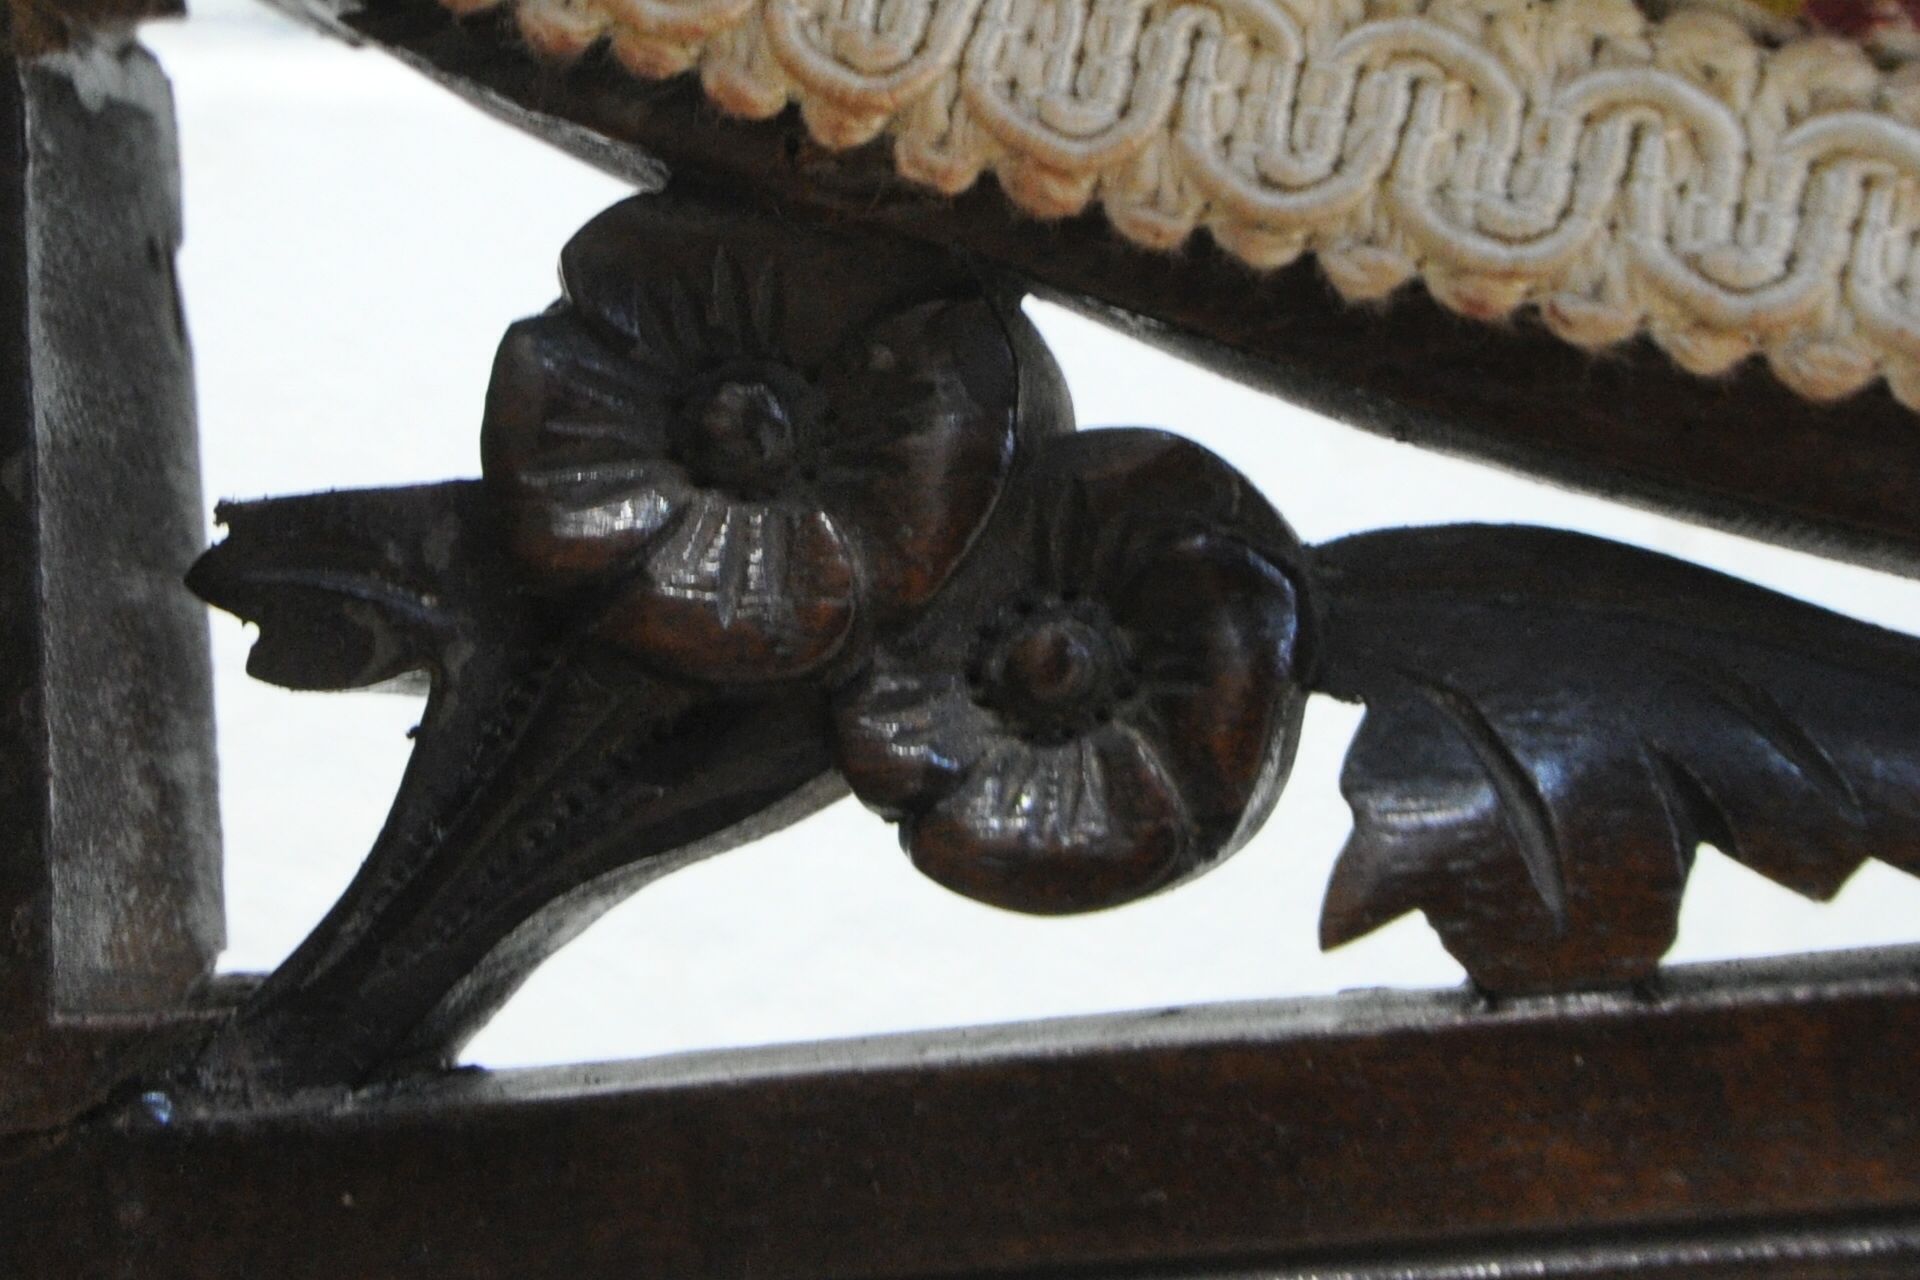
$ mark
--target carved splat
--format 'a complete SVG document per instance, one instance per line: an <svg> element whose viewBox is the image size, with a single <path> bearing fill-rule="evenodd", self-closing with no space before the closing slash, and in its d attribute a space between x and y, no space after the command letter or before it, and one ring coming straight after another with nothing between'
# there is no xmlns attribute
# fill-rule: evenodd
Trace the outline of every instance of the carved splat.
<svg viewBox="0 0 1920 1280"><path fill-rule="evenodd" d="M424 673L433 692L389 823L346 897L201 1054L202 1081L230 1086L347 1083L452 1052L540 960L600 910L654 876L794 820L844 785L890 820L919 868L954 890L1019 911L1095 910L1167 888L1220 862L1259 828L1284 784L1309 691L1368 704L1345 778L1357 823L1326 902L1323 941L1333 946L1421 909L1483 987L1514 992L1617 984L1649 975L1667 946L1694 849L1706 839L1799 892L1828 897L1867 856L1920 872L1920 644L1660 556L1554 530L1454 527L1373 533L1309 550L1234 469L1188 440L1144 429L1075 432L1060 374L1003 283L950 255L876 238L811 231L679 195L628 200L590 223L562 254L563 301L507 332L487 402L483 481L275 500L224 509L231 534L193 572L196 591L262 626L252 671L298 689L359 687Z"/></svg>

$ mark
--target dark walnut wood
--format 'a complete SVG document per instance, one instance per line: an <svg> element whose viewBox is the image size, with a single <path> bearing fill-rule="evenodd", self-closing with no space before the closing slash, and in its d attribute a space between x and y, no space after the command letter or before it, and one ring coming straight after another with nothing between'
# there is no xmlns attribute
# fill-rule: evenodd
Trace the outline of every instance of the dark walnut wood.
<svg viewBox="0 0 1920 1280"><path fill-rule="evenodd" d="M1652 553L1552 530L1467 526L1377 532L1308 550L1241 475L1192 442L1144 428L1076 433L1058 371L1004 283L949 253L792 225L677 191L625 201L587 225L562 254L563 302L504 338L483 422L483 481L264 501L221 509L231 534L190 575L197 592L262 627L251 670L290 688L359 688L426 674L433 689L393 815L348 895L199 1055L188 1080L218 1091L350 1084L447 1059L550 950L644 881L792 820L846 784L892 822L918 868L955 891L1018 911L1097 910L1171 887L1225 859L1261 826L1284 784L1309 691L1368 704L1345 778L1357 825L1329 892L1322 939L1332 946L1422 909L1479 985L1502 994L1612 986L1650 979L1669 944L1694 849L1707 840L1795 891L1826 898L1869 856L1920 872L1920 643Z"/></svg>
<svg viewBox="0 0 1920 1280"><path fill-rule="evenodd" d="M1039 914L1082 911L1125 902L1199 874L1238 848L1271 812L1291 761L1305 701L1299 543L1277 513L1228 465L1187 441L1153 430L1105 430L1043 439L1032 451L1032 465L948 603L914 631L878 648L866 669L836 692L836 740L842 770L860 799L901 824L901 840L921 871L963 895Z"/></svg>
<svg viewBox="0 0 1920 1280"><path fill-rule="evenodd" d="M1579 535L1540 529L1467 526L1365 534L1316 549L1314 583L1326 614L1321 688L1369 706L1342 780L1357 823L1329 888L1322 940L1331 947L1420 908L1479 984L1505 992L1646 978L1673 940L1678 905L1698 843L1707 841L1776 882L1814 899L1830 898L1869 856L1920 874L1920 642L1827 613L1682 562Z"/></svg>
<svg viewBox="0 0 1920 1280"><path fill-rule="evenodd" d="M205 760L204 662L172 578L178 537L196 530L181 348L169 343L171 208L152 96L75 107L66 64L0 83L17 183L0 183L0 265L21 288L0 316L0 385L14 457L4 495L9 833L0 884L0 1275L45 1277L905 1277L1002 1274L1461 1280L1492 1275L1887 1280L1920 1274L1920 959L1912 950L1653 974L1616 991L1493 999L1479 991L1363 996L532 1073L433 1070L569 931L648 878L787 821L850 781L901 828L920 865L962 891L1033 910L1087 909L1165 887L1232 852L1280 789L1306 690L1367 700L1370 715L1347 776L1360 819L1329 909L1334 934L1424 908L1483 981L1510 989L1620 983L1657 959L1693 841L1704 836L1803 892L1827 893L1866 855L1912 866L1914 643L1646 554L1544 530L1407 529L1304 550L1245 481L1195 446L1155 431L1074 433L1055 369L1016 313L1017 290L953 252L772 223L676 194L611 211L570 248L563 305L509 335L488 406L485 479L230 506L228 539L193 571L200 592L260 624L254 672L297 688L427 685L419 742L387 827L348 894L289 963L228 1015L208 982L210 782L129 787L128 762ZM777 283L853 259L868 270L783 304ZM126 821L129 796L167 801Z"/></svg>
<svg viewBox="0 0 1920 1280"><path fill-rule="evenodd" d="M486 406L483 482L289 499L222 508L231 535L193 570L195 590L262 627L250 670L291 688L362 688L425 672L433 690L391 819L345 898L212 1044L196 1070L210 1086L245 1089L356 1081L402 1062L445 1062L541 959L646 879L794 820L842 792L830 769L827 696L875 635L922 611L981 532L1015 464L1017 441L1070 421L1057 370L1011 302L988 294L953 256L797 230L706 202L630 201L587 226L563 254L564 304L506 335Z"/></svg>
<svg viewBox="0 0 1920 1280"><path fill-rule="evenodd" d="M1025 319L982 291L958 259L900 243L807 232L713 202L624 202L576 235L561 257L565 305L513 328L499 350L482 431L482 456L522 578L536 590L593 610L592 633L667 670L694 680L752 684L809 674L860 656L860 637L918 610L942 587L984 525L1014 462L1017 438L1071 426L1057 374ZM1048 383L1023 406L1018 363Z"/></svg>
<svg viewBox="0 0 1920 1280"><path fill-rule="evenodd" d="M471 484L328 495L222 509L232 535L194 569L194 587L261 626L252 672L295 688L359 688L425 670L433 683L415 750L388 822L346 896L211 1042L198 1074L211 1087L246 1090L362 1080L377 1066L409 1061L444 1062L547 954L649 878L797 819L840 793L828 779L822 695L803 688L727 698L659 677L570 627L513 585L482 486Z"/></svg>
<svg viewBox="0 0 1920 1280"><path fill-rule="evenodd" d="M1372 994L1280 1005L1249 1005L535 1072L459 1073L351 1096L317 1095L252 1109L182 1096L149 1096L0 1171L0 1273L25 1277L525 1280L529 1277L787 1278L1091 1275L1297 1280L1465 1280L1508 1275L1563 1280L1904 1280L1920 1271L1920 956L1906 952L1675 972L1643 994L1522 999L1489 1009L1465 992Z"/></svg>
<svg viewBox="0 0 1920 1280"><path fill-rule="evenodd" d="M657 187L669 169L684 188L697 184L781 209L786 218L887 233L972 253L1008 270L1033 290L1202 364L1367 429L1757 536L1911 573L1920 565L1920 418L1879 388L1825 407L1797 399L1754 362L1719 380L1690 377L1645 341L1593 357L1564 344L1526 315L1503 327L1470 322L1444 311L1415 287L1379 307L1343 304L1308 260L1265 275L1214 249L1203 234L1177 255L1127 247L1097 213L1045 224L1016 213L989 178L957 200L934 196L897 178L883 142L837 154L813 144L794 111L759 125L726 119L703 100L695 77L640 84L597 50L569 70L541 65L508 24L487 16L457 22L434 0L274 0L324 29L393 54L482 109L641 187Z"/></svg>

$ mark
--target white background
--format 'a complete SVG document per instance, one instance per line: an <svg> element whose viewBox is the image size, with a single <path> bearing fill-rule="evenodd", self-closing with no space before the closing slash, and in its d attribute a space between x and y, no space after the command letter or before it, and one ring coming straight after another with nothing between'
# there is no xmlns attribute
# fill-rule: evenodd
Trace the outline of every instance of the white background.
<svg viewBox="0 0 1920 1280"><path fill-rule="evenodd" d="M625 193L619 184L476 113L380 55L337 46L243 0L225 0L146 33L175 80L183 144L187 238L181 269L196 348L207 500L477 475L477 426L492 351L504 326L552 299L556 253L578 224ZM1461 973L1415 916L1330 956L1316 949L1318 899L1349 824L1335 781L1358 711L1317 698L1290 786L1267 830L1222 870L1160 898L1089 918L1032 921L965 902L913 874L886 826L848 801L780 836L660 882L606 918L543 969L468 1050L477 1063L521 1065L1371 986L1452 984ZM1371 438L1192 369L1049 307L1032 308L1067 372L1083 424L1160 424L1201 440L1250 474L1309 541L1392 523L1506 519L1574 527L1685 556L1881 624L1920 632L1920 584L1740 541ZM291 694L246 679L247 629L221 614L214 623L230 943L223 969L267 969L288 952L346 883L378 827L406 756L418 703L379 695ZM1674 959L1707 959L1920 938L1920 884L1871 863L1832 905L1807 904L1712 852L1702 851Z"/></svg>

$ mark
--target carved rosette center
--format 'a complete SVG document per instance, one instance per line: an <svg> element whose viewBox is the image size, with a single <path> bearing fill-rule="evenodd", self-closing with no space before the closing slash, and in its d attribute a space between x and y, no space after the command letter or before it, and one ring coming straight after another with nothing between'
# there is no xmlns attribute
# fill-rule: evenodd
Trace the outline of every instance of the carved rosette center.
<svg viewBox="0 0 1920 1280"><path fill-rule="evenodd" d="M729 369L705 380L689 396L691 428L682 456L694 483L750 500L765 500L791 490L796 483L810 480L813 463L804 442L815 433L822 411L819 392L797 373L777 365L748 369Z"/></svg>
<svg viewBox="0 0 1920 1280"><path fill-rule="evenodd" d="M1018 732L1035 742L1061 743L1111 718L1115 704L1135 692L1137 681L1125 641L1115 630L1105 610L1094 604L1056 600L1039 603L1024 601L1014 607L1011 618L982 632L982 655L969 674L978 700L1001 715Z"/></svg>

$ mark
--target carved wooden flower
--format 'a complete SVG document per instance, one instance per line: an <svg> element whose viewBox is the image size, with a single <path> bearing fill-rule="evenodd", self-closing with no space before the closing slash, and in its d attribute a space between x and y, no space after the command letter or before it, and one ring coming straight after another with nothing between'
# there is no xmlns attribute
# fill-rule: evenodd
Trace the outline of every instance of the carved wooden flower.
<svg viewBox="0 0 1920 1280"><path fill-rule="evenodd" d="M1047 440L1040 446L1030 485L999 531L1027 554L986 555L951 588L956 610L879 649L873 666L840 692L836 708L837 750L845 776L863 801L902 824L902 840L920 870L951 889L992 904L1041 914L1116 906L1204 869L1237 847L1263 821L1285 778L1302 713L1302 612L1294 575L1299 547L1285 523L1235 471L1199 446L1154 430L1109 430Z"/></svg>
<svg viewBox="0 0 1920 1280"><path fill-rule="evenodd" d="M596 633L670 673L718 682L767 681L816 671L847 652L855 631L904 616L940 589L987 520L1012 464L1017 437L1068 426L1071 412L1057 370L1015 305L997 302L948 257L934 250L840 238L715 208L690 219L684 201L669 215L645 197L616 206L586 226L562 253L563 302L508 331L496 361L482 433L484 473L499 502L511 551L534 589L581 598L597 611Z"/></svg>

